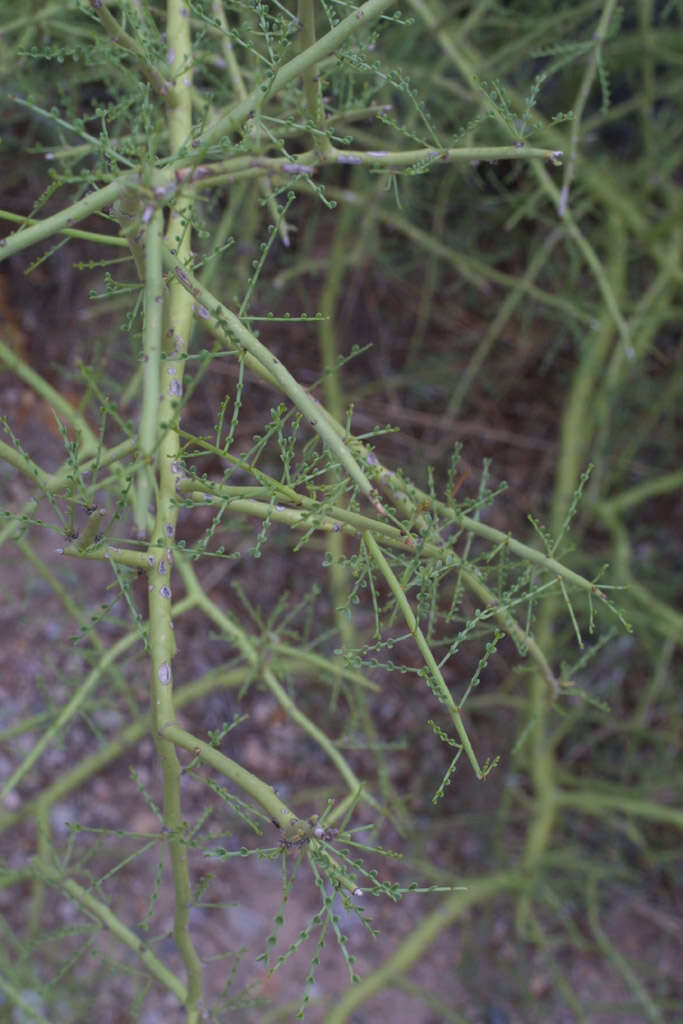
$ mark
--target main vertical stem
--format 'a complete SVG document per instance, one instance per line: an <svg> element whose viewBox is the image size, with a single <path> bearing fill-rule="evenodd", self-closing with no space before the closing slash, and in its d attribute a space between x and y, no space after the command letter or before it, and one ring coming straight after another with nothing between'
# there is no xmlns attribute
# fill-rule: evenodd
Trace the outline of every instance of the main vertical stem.
<svg viewBox="0 0 683 1024"><path fill-rule="evenodd" d="M149 526L150 505L153 497L159 423L158 417L161 353L163 326L162 242L163 228L163 210L159 206L154 212L145 230L144 257L144 306L142 403L139 434L139 442L142 465L138 476L135 498L135 514L136 526L140 535L145 536Z"/></svg>
<svg viewBox="0 0 683 1024"><path fill-rule="evenodd" d="M157 422L159 480L154 527L148 554L149 632L152 666L152 705L156 724L155 741L162 769L164 822L169 831L168 845L175 893L174 938L183 959L187 974L186 1021L190 1024L198 1024L202 1000L202 966L189 934L189 916L191 893L187 848L182 839L183 820L180 787L181 768L174 744L159 734L163 726L174 719L172 660L175 650L171 616L173 548L177 516L175 498L178 475L179 439L178 431L183 385L184 360L192 322L192 298L175 280L171 280L164 295L166 306L159 373L159 396ZM170 148L173 153L186 143L191 133L191 48L189 11L180 0L168 0L166 16L167 51L172 87L167 97L167 122ZM175 250L182 263L190 256L190 203L179 197L169 213L165 244Z"/></svg>

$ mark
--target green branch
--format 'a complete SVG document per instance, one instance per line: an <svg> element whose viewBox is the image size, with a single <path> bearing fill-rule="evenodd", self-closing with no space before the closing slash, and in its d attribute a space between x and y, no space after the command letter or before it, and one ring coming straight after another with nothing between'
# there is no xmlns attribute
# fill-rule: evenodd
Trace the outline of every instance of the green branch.
<svg viewBox="0 0 683 1024"><path fill-rule="evenodd" d="M0 789L0 802L22 779L51 744L58 741L61 732L74 716L85 708L86 702L104 674L112 663L133 646L140 636L134 632L123 637L112 646L101 658L51 724L43 732L35 744Z"/></svg>
<svg viewBox="0 0 683 1024"><path fill-rule="evenodd" d="M408 627L416 642L431 676L430 688L437 698L447 707L463 747L477 778L482 779L483 775L464 724L460 707L456 705L433 655L428 643L418 623L403 589L372 534L367 530L363 535L363 541L373 560L389 585Z"/></svg>
<svg viewBox="0 0 683 1024"><path fill-rule="evenodd" d="M0 340L0 361L13 373L35 392L52 409L68 423L80 436L82 444L81 457L92 454L99 446L99 442L85 418L68 400L39 373L33 369L15 352L4 341ZM17 464L17 468L22 468L22 472L27 471ZM3 253L0 249L0 260ZM19 236L13 235L10 239ZM32 475L32 469L28 475Z"/></svg>
<svg viewBox="0 0 683 1024"><path fill-rule="evenodd" d="M0 262L33 245L43 241L112 204L131 188L139 186L139 176L127 174L119 177L109 184L99 189L89 192L81 199L39 222L34 223L0 240Z"/></svg>
<svg viewBox="0 0 683 1024"><path fill-rule="evenodd" d="M110 908L73 880L63 876L54 868L43 861L35 860L32 863L36 875L68 896L88 915L101 923L110 933L135 954L153 976L166 988L175 995L184 1006L187 1002L187 990L172 971L167 968L156 955L136 933L129 928L112 912Z"/></svg>
<svg viewBox="0 0 683 1024"><path fill-rule="evenodd" d="M397 979L405 975L414 964L426 955L430 947L451 924L463 916L474 906L487 903L500 893L518 888L522 880L513 872L506 872L468 880L466 890L457 892L440 901L439 907L420 920L383 963L360 982L347 989L344 994L326 1014L324 1024L345 1024L361 1006L388 987Z"/></svg>
<svg viewBox="0 0 683 1024"><path fill-rule="evenodd" d="M165 299L162 278L162 255L163 211L161 207L156 207L144 233L144 252L145 262L142 397L142 405L139 430L140 452L143 462L138 475L135 498L135 517L138 534L145 535L148 526L149 509L154 487L154 473L160 428L160 373Z"/></svg>
<svg viewBox="0 0 683 1024"><path fill-rule="evenodd" d="M206 150L212 146L229 144L228 137L240 129L255 110L259 110L267 96L275 94L291 82L303 76L306 71L339 48L346 39L373 21L386 9L394 4L396 0L368 0L342 20L327 33L281 68L268 82L264 81L223 115L200 136L196 143L196 162L201 161Z"/></svg>
<svg viewBox="0 0 683 1024"><path fill-rule="evenodd" d="M312 834L311 826L302 819L299 819L277 795L272 787L209 744L171 722L161 724L160 735L165 739L188 751L231 781L251 797L262 808L286 839L301 834L302 828L307 835Z"/></svg>
<svg viewBox="0 0 683 1024"><path fill-rule="evenodd" d="M164 78L155 65L150 62L145 51L135 38L126 33L111 13L103 0L96 0L92 4L93 9L114 46L118 46L133 57L142 74L160 96L167 97L172 84Z"/></svg>
<svg viewBox="0 0 683 1024"><path fill-rule="evenodd" d="M306 417L310 425L321 438L361 491L381 513L382 507L377 498L375 490L360 466L335 430L331 427L322 407L296 380L275 355L246 328L237 315L221 303L188 272L171 253L164 249L164 261L188 293L200 301L194 307L195 315L202 321L212 321L227 343L234 345L235 341L249 353L268 373L282 391Z"/></svg>
<svg viewBox="0 0 683 1024"><path fill-rule="evenodd" d="M188 593L193 599L195 603L233 642L253 669L258 670L265 684L288 715L325 753L334 765L345 782L351 794L355 794L363 788L361 783L340 751L324 732L313 723L297 706L264 660L246 632L228 616L216 607L203 590L192 567L187 560L179 560L179 565ZM377 806L373 798L364 793L362 798L373 807Z"/></svg>

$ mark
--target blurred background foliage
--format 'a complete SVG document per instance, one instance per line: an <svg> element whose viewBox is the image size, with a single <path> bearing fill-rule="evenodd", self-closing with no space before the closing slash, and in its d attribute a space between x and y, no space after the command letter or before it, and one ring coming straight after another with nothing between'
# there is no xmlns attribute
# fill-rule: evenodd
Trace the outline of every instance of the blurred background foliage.
<svg viewBox="0 0 683 1024"><path fill-rule="evenodd" d="M557 538L583 473L592 467L561 558L578 572L620 589L612 595L632 629L602 615L600 632L589 636L586 609L576 608L584 649L561 601L543 604L535 626L571 694L552 706L505 643L494 653L468 706L478 748L502 761L484 786L460 766L442 802L429 801L449 760L425 725L424 690L410 682L372 706L392 786L402 797L410 826L391 840L415 874L431 882L471 881L477 911L454 926L418 905L398 934L425 928L420 942L391 949L379 939L364 982L343 996L333 1019L371 1020L399 986L412 1021L674 1021L681 1016L681 643L683 639L683 351L681 347L683 207L681 200L683 12L680 3L639 0L625 4L408 0L378 34L347 46L321 66L325 111L342 147L371 149L534 144L564 151L561 168L530 161L431 163L402 174L351 166L329 166L298 191L287 213L287 243L273 246L251 303L252 314L334 313L334 328L280 324L262 335L302 383L311 384L357 343L363 350L333 375L342 409L352 405L356 434L389 423L401 429L373 439L379 457L427 487L426 464L441 491L454 447L460 445L459 498L506 489L482 514L491 525L542 548L541 529ZM149 100L147 85L75 3L53 4L1 4L2 143L0 172L4 213L43 217L117 164L111 150L134 165L149 152L163 152L163 110ZM136 355L122 337L132 264L101 269L86 241L14 258L1 268L3 340L80 407L96 416L97 395L82 388L81 363L93 368L109 395L132 414ZM206 251L235 240L207 271L212 286L229 300L242 297L272 217L259 180L245 178L203 196L195 225ZM285 592L292 606L305 599L323 553L313 546L293 560L286 533L272 532L267 592L254 569L232 569L229 602L247 608L258 594L262 626ZM244 745L292 791L312 790L311 763L298 755L296 735L250 695ZM7 692L22 688L27 652L50 642L28 625L44 595L28 562L7 558L16 586L3 614L17 632L7 639ZM197 45L196 101L199 118L235 99L206 3L189 3ZM0 378L2 408L34 457L59 463L61 442L46 410L7 371ZM248 33L289 4L226 4L248 89L257 79L262 38L250 49ZM41 945L12 947L7 935L26 930L25 905L5 899L0 972L20 962L28 990L43 973ZM187 430L210 433L222 395L236 380L209 374L186 407ZM296 153L308 147L298 85L278 96L277 123L264 123ZM216 638L188 635L178 656L189 678L210 668L221 655ZM273 396L253 384L240 413L239 438L249 445ZM12 749L16 721L41 702L12 696L0 737ZM212 697L197 714L198 728L213 727L239 705ZM303 701L314 719L334 729L336 706L314 689ZM0 836L5 863L18 865L24 820ZM485 882L518 865L524 880L511 892L485 889ZM142 5L151 51L163 55L154 5ZM67 761L86 756L92 739L70 735ZM104 1019L116 1019L104 992L114 977L96 978ZM12 472L3 466L0 481L8 504L18 496ZM26 693L39 694L46 684L40 668L28 671ZM272 59L291 42L291 19L284 19ZM469 679L479 657L464 645L462 676ZM266 758L261 741L264 724L278 735ZM49 765L33 781L34 794L49 782ZM319 20L337 17L336 5L324 2ZM277 1019L244 1009L244 1020ZM304 600L296 637L306 635Z"/></svg>

